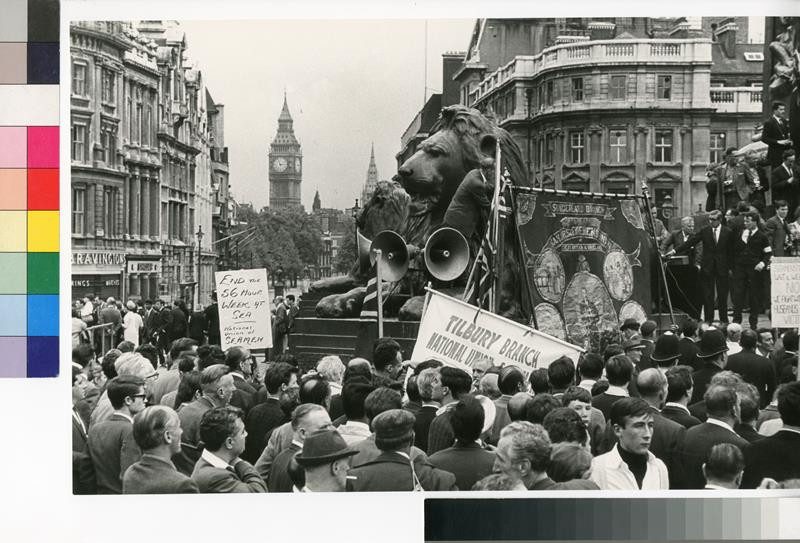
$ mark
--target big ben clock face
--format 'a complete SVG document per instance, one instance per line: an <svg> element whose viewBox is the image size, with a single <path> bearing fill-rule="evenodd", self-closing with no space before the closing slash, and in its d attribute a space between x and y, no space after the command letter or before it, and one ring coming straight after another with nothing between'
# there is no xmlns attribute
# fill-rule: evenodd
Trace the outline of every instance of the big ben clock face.
<svg viewBox="0 0 800 543"><path fill-rule="evenodd" d="M286 170L288 166L288 163L286 159L282 157L279 157L273 160L273 168L275 171L282 172Z"/></svg>
<svg viewBox="0 0 800 543"><path fill-rule="evenodd" d="M296 172L300 172L301 168L301 162L299 158L296 158L294 162L294 169Z"/></svg>

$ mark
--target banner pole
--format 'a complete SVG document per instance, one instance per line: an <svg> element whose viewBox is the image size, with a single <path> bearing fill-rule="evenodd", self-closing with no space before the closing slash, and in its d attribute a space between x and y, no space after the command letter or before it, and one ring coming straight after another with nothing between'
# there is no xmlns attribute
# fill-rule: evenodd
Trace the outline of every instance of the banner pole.
<svg viewBox="0 0 800 543"><path fill-rule="evenodd" d="M420 314L423 318L425 314L431 297L432 284L433 283L429 281L425 287L426 293L424 300L422 313Z"/></svg>
<svg viewBox="0 0 800 543"><path fill-rule="evenodd" d="M500 283L498 270L501 268L498 266L499 254L498 245L500 237L499 230L499 219L500 213L499 206L501 186L501 169L502 155L499 138L495 143L495 182L492 207L494 211L493 219L493 232L492 246L493 252L491 264L493 269L489 272L493 274L493 283L489 298L489 309L494 313L499 313L498 300L497 291Z"/></svg>
<svg viewBox="0 0 800 543"><path fill-rule="evenodd" d="M673 326L676 324L670 295L667 284L665 264L664 264L659 245L655 233L654 219L651 208L649 197L649 190L646 181L642 180L642 191L647 209L647 215L650 220L650 231L655 247L659 265L659 269L662 283L659 287L659 293L663 285L671 322ZM660 295L658 301L660 310Z"/></svg>
<svg viewBox="0 0 800 543"><path fill-rule="evenodd" d="M381 266L382 251L379 249L375 249L376 261L376 284L377 288L376 292L377 300L377 315L378 339L383 338L383 327L382 304L382 289Z"/></svg>

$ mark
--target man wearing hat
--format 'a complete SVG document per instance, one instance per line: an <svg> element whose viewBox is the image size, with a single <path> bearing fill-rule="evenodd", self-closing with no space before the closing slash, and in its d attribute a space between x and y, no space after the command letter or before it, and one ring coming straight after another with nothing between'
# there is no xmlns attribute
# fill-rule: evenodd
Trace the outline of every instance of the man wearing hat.
<svg viewBox="0 0 800 543"><path fill-rule="evenodd" d="M640 368L645 369L654 366L651 357L654 350L655 340L655 333L657 329L657 323L652 320L645 320L640 327L640 331L642 342L645 346L645 348L642 354L641 364Z"/></svg>
<svg viewBox="0 0 800 543"><path fill-rule="evenodd" d="M409 454L414 440L414 415L402 409L392 409L381 413L372 420L372 426L375 433L375 443L381 454L374 460L363 464L351 470L349 474L349 490L357 491L458 490L454 474L433 467L426 459L418 458L412 461Z"/></svg>
<svg viewBox="0 0 800 543"><path fill-rule="evenodd" d="M623 344L623 348L625 353L634 365L637 371L642 371L641 362L643 353L647 346L642 341L638 333L630 336Z"/></svg>
<svg viewBox="0 0 800 543"><path fill-rule="evenodd" d="M670 332L666 332L656 341L654 350L650 358L664 375L668 369L676 365L681 355L680 348L680 341L678 337Z"/></svg>
<svg viewBox="0 0 800 543"><path fill-rule="evenodd" d="M630 339L634 335L639 333L640 323L636 319L632 318L627 318L620 327L621 332L623 337L623 341Z"/></svg>
<svg viewBox="0 0 800 543"><path fill-rule="evenodd" d="M340 492L345 491L347 478L351 457L358 452L349 447L339 433L334 429L316 431L305 439L302 451L295 456L295 461L305 470L305 485L300 492Z"/></svg>
<svg viewBox="0 0 800 543"><path fill-rule="evenodd" d="M717 329L708 329L703 334L699 343L699 351L696 356L703 362L703 366L698 370L693 373L692 377L694 384L693 394L689 404L693 404L702 400L706 390L713 376L721 371L725 368L727 361L727 353L728 349L725 337L721 331Z"/></svg>

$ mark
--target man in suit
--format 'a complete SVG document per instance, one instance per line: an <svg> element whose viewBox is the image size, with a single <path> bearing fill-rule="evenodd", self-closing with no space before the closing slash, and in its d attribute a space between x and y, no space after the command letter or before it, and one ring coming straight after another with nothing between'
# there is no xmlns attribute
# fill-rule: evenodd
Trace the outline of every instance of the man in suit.
<svg viewBox="0 0 800 543"><path fill-rule="evenodd" d="M733 277L733 322L742 323L742 312L746 302L749 307L749 324L751 329L757 329L759 315L763 308L762 297L765 279L763 271L769 267L772 251L769 240L766 235L758 229L759 214L755 211L749 211L743 214L744 220L744 229L734 235L733 246L734 254Z"/></svg>
<svg viewBox="0 0 800 543"><path fill-rule="evenodd" d="M782 386L778 392L778 409L784 426L776 433L759 441L752 443L743 450L745 462L745 468L742 484L743 488L757 488L765 477L779 482L795 478L800 478L800 456L798 452L800 448L800 382L796 381Z"/></svg>
<svg viewBox="0 0 800 543"><path fill-rule="evenodd" d="M111 338L112 345L117 345L120 331L122 328L122 318L121 313L117 307L115 299L113 297L109 297L99 313L99 324L109 324L111 325L104 329L104 334Z"/></svg>
<svg viewBox="0 0 800 543"><path fill-rule="evenodd" d="M699 419L691 415L688 408L688 404L693 392L692 368L684 365L672 366L667 370L665 375L668 383L668 390L665 404L661 411L663 416L679 424L688 429L701 423Z"/></svg>
<svg viewBox="0 0 800 543"><path fill-rule="evenodd" d="M473 396L466 395L457 402L451 412L450 422L455 436L455 443L452 447L439 451L429 457L430 463L440 469L454 474L458 488L463 489L471 489L476 482L491 473L494 465L495 455L483 448L479 440L484 424L485 413L479 400Z"/></svg>
<svg viewBox="0 0 800 543"><path fill-rule="evenodd" d="M204 311L206 319L208 343L214 345L221 345L221 340L219 316L219 312L217 300L217 292L212 290L211 297L212 303L206 307Z"/></svg>
<svg viewBox="0 0 800 543"><path fill-rule="evenodd" d="M228 367L232 376L236 390L232 396L230 404L241 409L246 415L252 406L253 398L256 390L248 381L252 376L255 361L248 349L240 347L231 347L226 352L225 363Z"/></svg>
<svg viewBox="0 0 800 543"><path fill-rule="evenodd" d="M360 378L352 378L345 382L342 392L342 399L344 414L344 422L338 426L339 433L348 445L354 445L370 437L371 433L369 425L370 421L366 414L365 403L367 398L376 388L373 384ZM407 406L403 407L408 410Z"/></svg>
<svg viewBox="0 0 800 543"><path fill-rule="evenodd" d="M744 460L741 450L735 445L727 443L721 443L712 447L709 453L707 462L703 465L702 470L706 481L704 489L709 490L721 490L738 489L741 483L744 466Z"/></svg>
<svg viewBox="0 0 800 543"><path fill-rule="evenodd" d="M516 480L520 480L528 490L594 490L598 489L597 485L591 481L583 479L576 479L569 481L557 483L550 478L547 473L552 451L552 445L548 434L542 425L524 421L514 421L505 427L501 433L495 454L494 471L503 473Z"/></svg>
<svg viewBox="0 0 800 543"><path fill-rule="evenodd" d="M714 319L714 313L715 305L719 312L720 322L727 322L728 274L732 267L733 257L733 234L730 229L725 226L721 225L722 213L718 210L714 210L709 215L709 224L698 232L691 234L685 242L672 251L677 254L688 252L702 242L703 249L700 264L700 281L703 294L703 308L705 321L711 323ZM667 256L673 253L669 252Z"/></svg>
<svg viewBox="0 0 800 543"><path fill-rule="evenodd" d="M729 147L724 153L724 162L714 168L709 176L709 181L712 185L716 185L715 208L721 210L733 209L739 201L749 202L751 195L756 192L755 180L757 179L757 173L746 164L742 157L735 155L736 147Z"/></svg>
<svg viewBox="0 0 800 543"><path fill-rule="evenodd" d="M442 367L440 371L444 393L442 400L442 407L437 412L437 416L432 420L429 428L427 453L431 455L440 450L446 449L455 443L455 436L450 422L451 410L460 399L470 393L472 384L471 376L458 368Z"/></svg>
<svg viewBox="0 0 800 543"><path fill-rule="evenodd" d="M692 378L694 385L692 397L689 403L694 404L702 400L712 377L724 369L727 361L727 343L722 332L716 329L709 329L704 332L700 342L697 357L703 361L703 366L692 374Z"/></svg>
<svg viewBox="0 0 800 543"><path fill-rule="evenodd" d="M245 424L247 432L246 449L242 457L252 463L256 462L266 446L267 435L275 428L285 423L288 419L282 408L282 398L297 397L298 392L297 369L289 364L282 362L276 362L268 367L265 376L265 385L267 392L267 399L251 409L246 418Z"/></svg>
<svg viewBox="0 0 800 543"><path fill-rule="evenodd" d="M788 203L788 211L793 213L797 206L798 202L798 189L800 182L795 173L795 155L794 151L790 149L783 153L783 163L773 168L771 176L771 185L773 198L773 202L784 201Z"/></svg>
<svg viewBox="0 0 800 543"><path fill-rule="evenodd" d="M292 492L293 481L289 473L289 467L296 454L303 450L304 442L307 436L317 431L333 429L333 426L329 415L323 406L315 404L302 404L293 411L291 421L293 432L292 441L289 447L281 451L276 457L268 474L258 472L267 483L268 492Z"/></svg>
<svg viewBox="0 0 800 543"><path fill-rule="evenodd" d="M729 443L741 448L747 445L747 441L741 437L733 430L740 417L740 407L736 391L729 387L720 385L713 385L706 392L704 396L708 417L707 421L693 427L686 431L682 456L686 488L693 489L702 489L706 485L701 466L707 462L709 453L714 445L722 443Z"/></svg>
<svg viewBox="0 0 800 543"><path fill-rule="evenodd" d="M145 396L144 381L136 376L124 375L110 380L106 390L114 411L110 418L92 426L88 432L87 449L94 468L98 494L122 494L122 476L127 468L139 459L141 452L133 437L133 416L145 408Z"/></svg>
<svg viewBox="0 0 800 543"><path fill-rule="evenodd" d="M415 446L423 450L428 450L428 434L431 423L434 419L443 399L443 387L439 368L429 368L421 371L417 378L417 384L422 402L422 406L416 416L414 428L415 436Z"/></svg>
<svg viewBox="0 0 800 543"><path fill-rule="evenodd" d="M187 321L187 316L178 304L177 299L170 311L170 318L167 330L167 335L170 343L187 335L188 326Z"/></svg>
<svg viewBox="0 0 800 543"><path fill-rule="evenodd" d="M230 405L212 408L204 413L200 422L199 431L200 437L205 447L200 458L195 466L191 476L201 493L263 493L267 491L266 485L253 466L238 456L244 451L246 433L241 410Z"/></svg>
<svg viewBox="0 0 800 543"><path fill-rule="evenodd" d="M758 391L760 398L760 407L764 408L771 400L777 384L774 365L769 359L757 354L756 349L758 338L757 332L750 329L744 329L741 334L740 344L743 351L728 357L726 368L742 376L745 381L754 385Z"/></svg>
<svg viewBox="0 0 800 543"><path fill-rule="evenodd" d="M157 325L156 321L158 314L158 310L154 308L154 304L152 300L149 299L144 301L144 311L142 317L144 324L144 342L152 341L155 345L154 334Z"/></svg>
<svg viewBox="0 0 800 543"><path fill-rule="evenodd" d="M767 160L773 169L780 165L784 152L792 148L792 143L789 134L789 125L785 118L786 116L786 108L785 104L778 102L773 102L772 107L773 115L765 121L762 130L761 141L768 145Z"/></svg>
<svg viewBox="0 0 800 543"><path fill-rule="evenodd" d="M180 446L182 431L179 417L173 409L163 406L152 406L146 408L134 417L133 436L142 453L140 460L129 467L123 475L123 494L165 494L198 493L198 487L192 479L178 472L171 460L172 456L180 452Z"/></svg>
<svg viewBox="0 0 800 543"><path fill-rule="evenodd" d="M603 413L605 420L609 419L612 405L618 400L624 397L629 397L628 387L633 373L633 364L629 358L623 354L618 354L608 359L605 366L606 376L608 380L609 386L604 392L592 398L592 406L598 409Z"/></svg>
<svg viewBox="0 0 800 543"><path fill-rule="evenodd" d="M178 469L185 474L190 475L193 471L195 465L201 454L201 439L200 428L202 419L205 413L212 409L228 405L235 389L233 377L229 375L228 367L222 364L216 364L206 368L202 371L200 385L202 393L201 397L184 406L179 413L183 433L181 442L182 453L175 458Z"/></svg>
<svg viewBox="0 0 800 543"><path fill-rule="evenodd" d="M375 434L375 444L381 452L376 459L349 470L350 491L366 491L457 490L456 479L452 473L438 469L422 458L412 459L410 455L412 445L414 441L414 415L402 409L391 409L376 416L372 423Z"/></svg>
<svg viewBox="0 0 800 543"><path fill-rule="evenodd" d="M774 256L786 256L787 248L791 247L791 241L787 244L787 240L791 240L788 226L786 219L789 211L789 205L787 201L783 200L774 200L773 204L776 214L765 222L764 230L770 241Z"/></svg>
<svg viewBox="0 0 800 543"><path fill-rule="evenodd" d="M494 402L496 407L496 416L489 442L495 444L498 442L500 433L503 427L511 422L508 412L508 403L513 395L525 389L525 378L521 371L513 366L506 366L500 370L500 374L498 377L498 387L502 395Z"/></svg>
<svg viewBox="0 0 800 543"><path fill-rule="evenodd" d="M346 488L347 474L352 456L357 452L349 447L345 441L334 428L327 430L320 430L308 436L305 440L302 451L295 456L295 461L302 469L304 473L305 484L299 492L343 492Z"/></svg>
<svg viewBox="0 0 800 543"><path fill-rule="evenodd" d="M683 291L687 299L694 305L698 296L698 289L697 274L701 267L704 244L699 242L689 252L689 265L676 269L676 273L669 278L670 283L675 283L679 289ZM690 216L681 218L681 229L672 232L661 244L661 253L667 253L684 244L694 232L694 219ZM699 318L699 307L689 310L693 317Z"/></svg>

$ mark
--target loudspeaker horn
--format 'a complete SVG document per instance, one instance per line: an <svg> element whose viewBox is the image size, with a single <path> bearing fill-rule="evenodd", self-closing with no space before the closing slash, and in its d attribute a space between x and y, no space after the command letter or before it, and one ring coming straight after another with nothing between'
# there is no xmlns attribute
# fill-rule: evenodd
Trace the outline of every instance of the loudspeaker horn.
<svg viewBox="0 0 800 543"><path fill-rule="evenodd" d="M431 275L442 281L451 281L462 275L469 263L469 245L464 236L456 229L445 227L437 230L428 238L424 251L424 258L426 266Z"/></svg>
<svg viewBox="0 0 800 543"><path fill-rule="evenodd" d="M385 230L376 235L371 244L369 253L370 263L380 265L381 279L390 282L394 282L400 280L406 273L409 267L409 254L405 241L402 236L393 231ZM381 256L380 261L376 262L377 259L376 250L381 250Z"/></svg>
<svg viewBox="0 0 800 543"><path fill-rule="evenodd" d="M358 250L359 266L362 271L367 269L371 266L370 257L370 249L371 241L363 235L357 229Z"/></svg>

